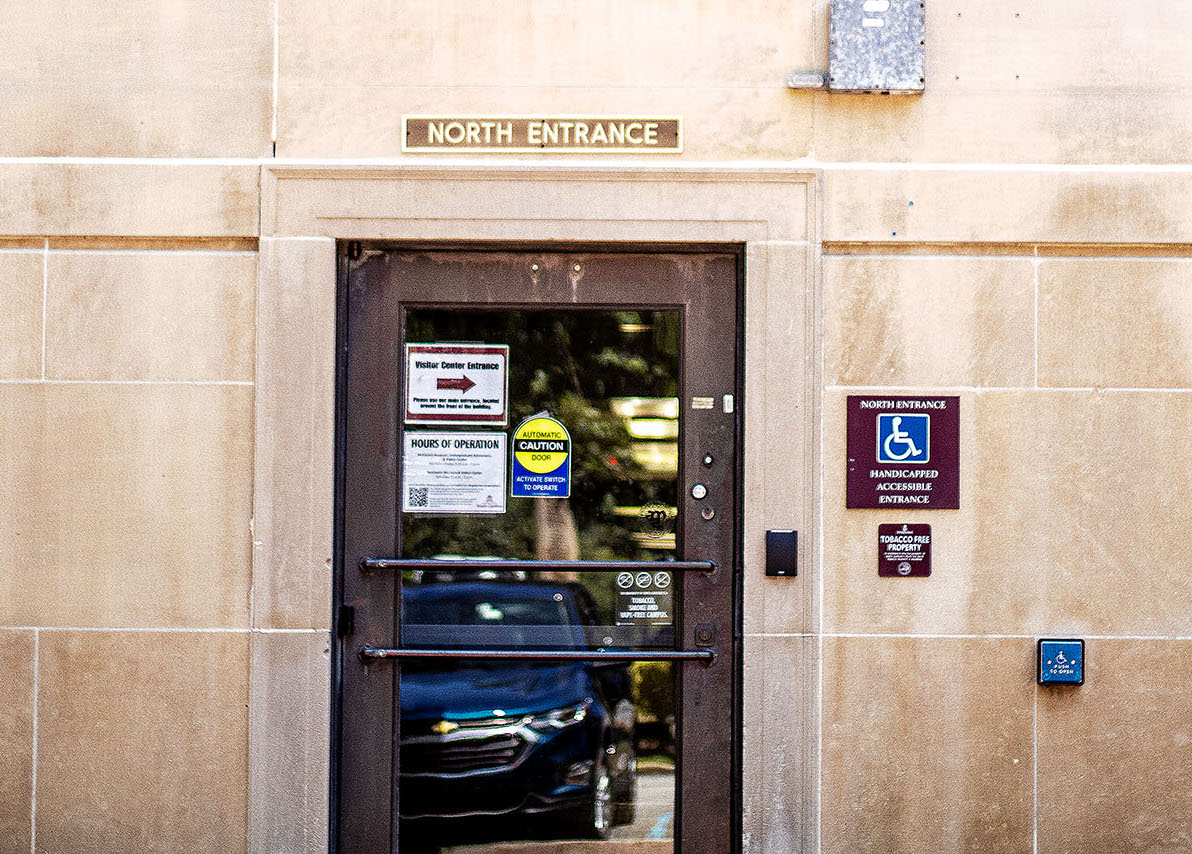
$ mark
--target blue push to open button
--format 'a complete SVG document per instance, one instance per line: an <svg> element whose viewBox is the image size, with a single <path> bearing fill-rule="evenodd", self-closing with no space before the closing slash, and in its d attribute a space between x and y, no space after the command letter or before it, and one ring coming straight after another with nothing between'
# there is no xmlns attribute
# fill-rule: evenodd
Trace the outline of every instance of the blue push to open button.
<svg viewBox="0 0 1192 854"><path fill-rule="evenodd" d="M1038 643L1038 682L1042 685L1081 685L1084 681L1084 641L1079 639L1040 639Z"/></svg>

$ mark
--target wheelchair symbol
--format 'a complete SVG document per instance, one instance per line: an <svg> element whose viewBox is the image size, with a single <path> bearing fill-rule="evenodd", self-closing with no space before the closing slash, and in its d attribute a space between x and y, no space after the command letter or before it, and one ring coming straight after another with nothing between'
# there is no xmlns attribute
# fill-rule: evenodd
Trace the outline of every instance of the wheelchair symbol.
<svg viewBox="0 0 1192 854"><path fill-rule="evenodd" d="M929 462L930 416L926 414L912 414L904 415L882 414L877 416L878 437L877 460L881 463L911 463L920 464Z"/></svg>

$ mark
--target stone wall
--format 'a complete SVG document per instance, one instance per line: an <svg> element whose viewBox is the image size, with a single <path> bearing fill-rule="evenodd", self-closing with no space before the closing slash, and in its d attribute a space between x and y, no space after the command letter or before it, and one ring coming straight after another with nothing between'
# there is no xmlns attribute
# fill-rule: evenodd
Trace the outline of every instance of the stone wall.
<svg viewBox="0 0 1192 854"><path fill-rule="evenodd" d="M825 310L822 835L824 852L953 850L1071 852L1181 848L1191 814L1175 779L1189 758L1187 685L1192 675L1192 585L1185 574L1182 528L1192 496L1182 438L1192 418L1187 399L1189 297L1192 293L1186 171L900 170L827 172L823 272ZM845 398L849 393L959 394L962 410L960 511L844 510ZM931 523L934 545L932 576L919 582L876 578L876 525L888 521ZM1035 686L1035 638L1084 636L1090 665L1081 689Z"/></svg>
<svg viewBox="0 0 1192 854"><path fill-rule="evenodd" d="M1192 204L1186 50L1192 20L1161 0L1072 0L1027 4L927 0L927 92L919 98L791 92L786 72L827 66L827 0L555 3L512 8L463 0L430 3L135 0L118 6L48 0L11 6L0 80L0 646L0 851L325 851L331 438L288 402L326 399L333 238L360 236L420 205L427 218L382 236L468 239L706 240L749 218L738 204L722 203L709 169L801 170L813 177L808 197L790 190L791 239L750 231L746 260L767 288L746 319L747 372L796 373L812 390L799 407L770 396L749 416L768 440L747 444L746 852L1181 850L1192 844L1183 769L1192 763L1192 592L1184 554L1192 415ZM864 392L956 394L962 399L961 510L894 514L844 509L844 397ZM651 159L648 167L702 176L690 184L655 183L634 160L478 156L454 162L400 153L402 113L682 114L685 152ZM921 583L876 578L874 554L878 522L929 521L935 534L934 575ZM1091 668L1082 689L1039 689L1034 683L1034 639L1041 635L1086 637ZM761 531L799 525L804 569L798 580L760 579ZM452 174L499 161L511 170L468 199L475 227L432 218L457 200ZM613 171L579 211L534 225L541 199L563 198L582 169ZM305 184L278 186L277 169L332 175L355 166L308 216ZM421 167L440 176L403 189L374 177ZM637 186L638 233L622 199ZM793 454L810 474L783 472Z"/></svg>

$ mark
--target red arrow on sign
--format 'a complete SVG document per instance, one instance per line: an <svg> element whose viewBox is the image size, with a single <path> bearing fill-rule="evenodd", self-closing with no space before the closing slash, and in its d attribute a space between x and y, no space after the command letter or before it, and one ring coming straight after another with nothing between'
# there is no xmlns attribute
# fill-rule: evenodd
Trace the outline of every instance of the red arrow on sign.
<svg viewBox="0 0 1192 854"><path fill-rule="evenodd" d="M465 393L477 384L464 375L459 378L449 378L443 377L437 378L437 389L441 390L448 389L457 389Z"/></svg>

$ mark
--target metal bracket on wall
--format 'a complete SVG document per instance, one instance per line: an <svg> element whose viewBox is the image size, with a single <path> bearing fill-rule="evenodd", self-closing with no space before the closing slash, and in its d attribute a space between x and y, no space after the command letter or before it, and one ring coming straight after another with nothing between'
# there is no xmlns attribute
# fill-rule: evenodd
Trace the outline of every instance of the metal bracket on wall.
<svg viewBox="0 0 1192 854"><path fill-rule="evenodd" d="M827 88L828 74L821 71L793 71L788 74L785 81L788 88L806 90L817 90Z"/></svg>
<svg viewBox="0 0 1192 854"><path fill-rule="evenodd" d="M925 0L831 0L829 16L829 71L811 70L794 71L786 76L786 86L797 90L826 90L833 93L902 94L922 94L925 88Z"/></svg>

